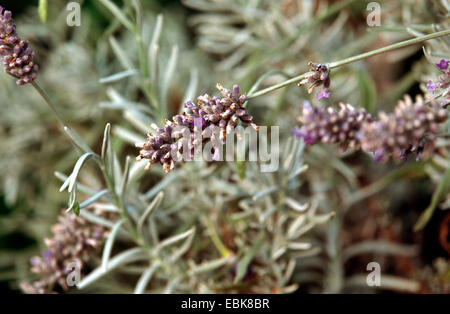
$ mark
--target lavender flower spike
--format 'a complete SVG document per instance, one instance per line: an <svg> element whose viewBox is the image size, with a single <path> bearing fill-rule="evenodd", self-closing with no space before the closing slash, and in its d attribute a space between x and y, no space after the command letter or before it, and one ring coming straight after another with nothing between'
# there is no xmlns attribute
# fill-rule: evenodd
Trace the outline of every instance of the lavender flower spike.
<svg viewBox="0 0 450 314"><path fill-rule="evenodd" d="M12 13L0 6L0 56L3 56L2 61L5 71L18 79L16 84L21 85L29 83L36 79L37 75L38 67L33 61L34 53L29 47L28 41L21 40L16 31L16 26L12 18Z"/></svg>
<svg viewBox="0 0 450 314"><path fill-rule="evenodd" d="M363 123L372 121L371 116L364 109L358 110L348 104L340 103L340 110L338 111L331 107L327 108L316 108L311 106L309 102L305 102L303 109L303 116L298 119L303 125L300 130L296 130L294 134L299 137L302 137L307 144L314 144L318 141L333 144L335 143L340 144L341 149L344 151L348 149L359 149L361 143L358 135Z"/></svg>
<svg viewBox="0 0 450 314"><path fill-rule="evenodd" d="M184 104L186 111L181 115L176 115L170 120L166 120L163 128L153 125L156 132L148 134L147 142L135 144L140 149L140 153L136 160L148 159L148 163L145 168L147 170L153 163L160 163L165 171L167 173L174 169L176 161L180 160L185 161L189 160L193 157L195 144L203 144L207 142L212 142L214 148L212 160L216 160L220 159L220 148L217 143L218 142L224 145L227 135L231 133L239 120L245 125L249 125L258 131L258 127L253 122L253 117L249 114L243 106L246 100L246 94L240 94L239 86L235 85L232 90L228 90L218 83L216 86L223 97L212 97L207 94L202 95L197 98L197 105L190 101ZM201 134L200 140L196 138L196 134ZM218 136L214 135L217 130Z"/></svg>
<svg viewBox="0 0 450 314"><path fill-rule="evenodd" d="M53 237L44 239L48 249L42 252L40 256L33 257L30 261L32 272L38 275L39 280L30 283L26 282L22 283L21 287L24 292L30 294L34 294L53 293L59 290L65 291L70 288L67 283L67 276L69 271L67 267L69 263L76 262L80 266L80 270L85 274L86 270L85 264L90 261L91 257L101 248L108 235L108 230L104 227L93 223L82 217L79 217L70 213L64 212L58 219L58 223L52 227ZM116 213L106 213L94 210L94 213L101 216L105 220L112 221L116 217Z"/></svg>
<svg viewBox="0 0 450 314"><path fill-rule="evenodd" d="M376 160L383 162L387 161L390 157L401 160L406 160L408 155L412 153L419 159L426 143L431 149L434 145L435 137L438 131L438 124L443 123L447 118L446 112L438 105L428 106L425 102L422 97L418 97L414 103L409 96L405 96L404 100L400 101L394 112L388 115L380 113L379 118L376 122L364 124L361 133L362 149L368 152L373 152Z"/></svg>

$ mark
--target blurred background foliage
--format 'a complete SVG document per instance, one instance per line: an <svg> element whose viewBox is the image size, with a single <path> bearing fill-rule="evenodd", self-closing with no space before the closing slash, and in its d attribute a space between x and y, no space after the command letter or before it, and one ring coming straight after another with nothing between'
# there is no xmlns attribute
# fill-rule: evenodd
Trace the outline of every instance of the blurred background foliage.
<svg viewBox="0 0 450 314"><path fill-rule="evenodd" d="M1 5L12 11L19 31L35 49L40 67L39 80L52 97L62 115L85 142L97 152L101 149L104 126L112 123L112 144L122 164L127 155L137 156L134 142L141 142L150 125L179 112L183 102L205 92L213 93L216 81L230 87L235 82L246 92L264 74L275 71L260 87L271 85L308 70L307 61L324 62L334 61L447 26L448 2L426 0L381 1L382 26L370 28L366 25L367 1L299 0L231 0L141 1L144 11L142 38L149 45L160 13L164 18L157 62L162 74L171 64L173 55L178 58L168 83L160 73L154 85L160 107L155 109L148 105L148 98L137 76L109 82L99 80L139 64L139 52L135 37L125 30L100 1L86 0L82 4L82 27L66 26L65 1L49 1L46 24L39 20L38 1L2 1ZM447 143L444 139L440 145L440 153L430 161L381 164L374 163L371 157L359 152L340 153L335 147L315 146L301 149L301 163L308 164L308 170L301 174L301 182L286 193L301 203L308 203L323 215L335 215L333 219L314 228L305 239L314 246L282 284L296 284L299 292L335 292L374 291L365 285L366 264L371 261L380 262L388 280L382 291L407 292L448 292L450 218L448 211L437 209L424 229L416 232L412 228L430 202L433 192L450 166ZM31 87L18 88L10 77L1 74L0 159L0 286L2 290L19 292L19 283L30 279L29 258L46 249L42 239L51 235L50 229L63 209L67 207L67 194L58 192L61 182L52 174L56 171L69 174L78 155L60 131L52 114ZM341 101L365 108L373 114L381 110L391 111L404 93L414 96L423 92L426 81L437 74L419 44L338 68L332 72L331 98L320 103L303 88L291 86L251 101L248 107L258 125L280 125L282 147L297 147L290 133L305 99L318 106L332 106ZM283 179L283 169L271 179L262 178L250 163L245 169L246 178L238 177L239 166L219 164L203 172L190 165L185 166L166 190L164 208L172 213L159 218L165 236L187 229L177 223L200 220L205 229L210 225L197 216L211 216L227 247L243 250L245 243L256 241L254 235L225 217L243 206L229 201L242 199L242 189L253 199L270 186L271 180ZM250 278L247 286L215 290L193 280L179 291L280 292L277 281L268 275L259 279ZM155 196L157 184L168 184L162 171L156 167L139 177L136 194L147 195L146 201ZM122 273L92 291L131 292L137 274L130 274L125 288L119 285L125 279ZM210 248L211 242L196 240L195 253L185 258L186 264L216 257L203 248ZM448 44L444 39L426 45L433 62L442 56L450 60ZM95 167L88 167L81 180L99 192L102 185ZM264 198L263 208L272 206L271 200ZM448 209L448 198L441 207ZM265 270L269 265L253 266ZM282 269L293 265L280 263ZM121 8L123 1L113 1Z"/></svg>

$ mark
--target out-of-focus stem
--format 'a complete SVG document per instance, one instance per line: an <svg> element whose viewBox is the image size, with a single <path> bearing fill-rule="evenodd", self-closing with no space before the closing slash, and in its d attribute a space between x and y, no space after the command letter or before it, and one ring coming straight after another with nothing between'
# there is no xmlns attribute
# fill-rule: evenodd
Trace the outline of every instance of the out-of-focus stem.
<svg viewBox="0 0 450 314"><path fill-rule="evenodd" d="M204 220L209 234L211 238L213 243L223 258L231 255L231 253L226 247L221 240L212 222L209 217L206 216Z"/></svg>

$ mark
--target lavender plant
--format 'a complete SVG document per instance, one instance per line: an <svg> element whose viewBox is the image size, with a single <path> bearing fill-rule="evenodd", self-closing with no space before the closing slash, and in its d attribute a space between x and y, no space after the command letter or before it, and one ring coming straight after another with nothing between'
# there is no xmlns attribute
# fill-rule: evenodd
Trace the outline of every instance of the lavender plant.
<svg viewBox="0 0 450 314"><path fill-rule="evenodd" d="M374 120L366 110L342 104L339 111L308 105L304 106L303 127L294 133L303 139L294 139L287 131L281 140L284 144L282 166L275 173L261 173L256 163L187 162L176 168L174 157L186 152L174 129L181 126L192 132L204 131L211 126L218 126L222 143L236 124L263 125L256 98L295 83L312 84L308 89L323 85L315 101L333 101L347 94L339 89L347 78L340 76L343 66L379 54L448 35L450 31L442 30L330 63L314 64L311 71L293 77L282 72L288 79L280 83L270 71L264 75L242 96L237 86L230 91L218 85L222 98L204 95L197 98L197 105L187 100L195 96L197 75L193 70L184 100L171 107L170 97L179 50L175 46L169 59L160 61L159 44L163 17L152 18L153 35L148 43L150 23L146 24L140 1L126 1L124 10L107 0L101 2L127 31L125 40L117 34L109 36L109 42L123 70L100 80L102 84L119 84L106 90L111 101L101 103L102 108L122 109L127 125L113 127L107 123L101 147L89 145L68 126L49 96L33 78L30 82L58 116L74 146L82 153L69 176L57 173L63 184L60 191L69 191L68 210L80 215L63 214L60 224L55 227L53 240L47 241L50 251L33 260L33 269L41 278L22 287L26 292L43 293L68 288L64 281L65 267L70 260L80 259L82 264L98 267L84 275L77 288L87 292L227 292L286 293L294 291L311 281L321 286L321 291L339 292L362 278L346 278L342 267L347 259L372 250L380 253L413 256L417 249L389 243L363 243L341 250L339 243L340 226L352 204L380 190L384 186L376 183L356 192L357 178L352 169L323 146L317 145L304 152L305 143L338 143L343 150L364 149L383 159L390 156L403 158L406 153L421 151L424 141L439 146L437 126L446 120L445 110L427 95L414 103L407 98L394 113ZM291 52L304 45L302 34L352 2L345 1L312 18L285 12L291 19L281 23L286 29L288 40L268 55L271 63L285 55L287 61L282 67L290 73L301 73L303 66L294 63L279 47L289 47ZM252 41L246 36L239 51L219 49L220 54L231 54L227 61L217 63L227 68L237 68L249 78L258 66L244 62L250 56ZM268 11L268 26L279 21L279 8L272 3L268 8L254 8L246 11L238 10L221 20L197 17L199 23L234 23L245 11L253 17ZM163 167L153 167L144 175L142 162L136 164L130 156L119 162L130 153L130 148L112 144L118 138L139 145L139 159L149 159L147 165L160 163ZM390 277L386 289L417 291L416 282L395 277ZM294 93L287 94L283 89L279 102L293 103L292 112L298 111L299 96ZM183 102L187 111L164 121L170 113L176 113ZM203 1L186 1L189 5L204 9ZM220 38L205 36L202 40L208 45ZM232 28L229 35L244 34L246 30ZM342 25L348 17L342 12L336 23ZM294 26L306 20L308 26L296 31ZM195 138L186 143L191 156ZM147 140L129 127L148 133ZM89 171L90 159L98 166L96 171ZM430 83L428 87L439 93L438 83ZM275 118L289 122L288 113ZM257 90L265 82L270 81L273 85ZM214 0L209 8L213 11L218 7ZM280 107L271 104L275 116ZM133 46L129 53L120 47ZM356 85L349 83L348 95ZM134 86L127 89L127 77ZM268 97L260 103L274 102ZM328 89L333 78L332 95ZM138 59L131 58L135 51ZM446 89L445 82L439 88ZM314 268L321 270L318 276Z"/></svg>

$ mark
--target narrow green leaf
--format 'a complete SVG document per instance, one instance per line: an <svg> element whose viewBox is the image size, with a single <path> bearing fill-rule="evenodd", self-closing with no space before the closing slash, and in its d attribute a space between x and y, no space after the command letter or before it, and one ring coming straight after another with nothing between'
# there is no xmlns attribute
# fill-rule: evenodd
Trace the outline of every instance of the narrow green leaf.
<svg viewBox="0 0 450 314"><path fill-rule="evenodd" d="M140 0L132 0L132 3L135 10L136 16L136 25L138 32L141 32L142 28L143 10L142 4L141 4Z"/></svg>
<svg viewBox="0 0 450 314"><path fill-rule="evenodd" d="M47 22L48 10L48 4L47 0L39 0L39 4L38 9L39 15L42 22L43 23L45 24Z"/></svg>
<svg viewBox="0 0 450 314"><path fill-rule="evenodd" d="M193 227L185 232L168 238L159 243L157 247L155 247L155 252L156 254L164 248L182 240L188 237L193 233L195 232L195 227Z"/></svg>
<svg viewBox="0 0 450 314"><path fill-rule="evenodd" d="M199 265L193 265L190 270L190 274L193 275L197 274L214 270L226 264L231 261L231 257L230 256L226 256L221 258L212 260L207 262L205 262Z"/></svg>
<svg viewBox="0 0 450 314"><path fill-rule="evenodd" d="M120 196L123 197L124 197L126 190L127 184L128 182L131 159L130 156L127 156L126 159L124 172L122 178L120 189Z"/></svg>
<svg viewBox="0 0 450 314"><path fill-rule="evenodd" d="M171 54L167 65L166 68L167 69L165 74L163 83L162 88L162 94L161 96L163 104L167 104L167 96L170 85L172 82L173 75L175 71L178 58L178 46L174 45L172 48Z"/></svg>
<svg viewBox="0 0 450 314"><path fill-rule="evenodd" d="M192 244L195 234L195 230L194 228L194 232L192 232L181 247L174 251L174 252L170 258L170 262L174 263L175 262L188 251Z"/></svg>
<svg viewBox="0 0 450 314"><path fill-rule="evenodd" d="M110 192L110 191L106 189L97 193L91 197L80 204L80 209L84 208L90 205L99 199L109 194Z"/></svg>
<svg viewBox="0 0 450 314"><path fill-rule="evenodd" d="M103 84L108 83L115 82L127 77L132 76L138 73L138 71L134 69L129 69L131 70L126 70L100 79L99 82Z"/></svg>
<svg viewBox="0 0 450 314"><path fill-rule="evenodd" d="M141 198L143 201L150 199L155 196L158 192L162 190L178 177L178 173L176 172L170 172L169 174L165 176L163 180L162 180L158 183L150 190L144 194Z"/></svg>
<svg viewBox="0 0 450 314"><path fill-rule="evenodd" d="M124 221L120 219L113 227L105 243L102 256L102 266L105 273L108 269L108 264L110 256L115 239L116 235Z"/></svg>
<svg viewBox="0 0 450 314"><path fill-rule="evenodd" d="M248 252L245 255L238 264L237 273L237 274L234 281L236 283L241 281L244 277L251 262L263 243L264 239L263 235L260 235Z"/></svg>
<svg viewBox="0 0 450 314"><path fill-rule="evenodd" d="M101 156L102 160L105 160L106 158L107 149L109 141L111 125L110 123L107 123L105 127L103 141L102 145Z"/></svg>
<svg viewBox="0 0 450 314"><path fill-rule="evenodd" d="M86 186L82 184L77 184L77 188L83 193L87 195L93 195L97 194L97 191ZM56 178L64 182L68 179L68 176L65 175L57 171L55 171L54 174Z"/></svg>
<svg viewBox="0 0 450 314"><path fill-rule="evenodd" d="M440 201L443 197L448 191L450 187L450 168L448 168L443 176L441 181L432 195L432 199L430 204L421 215L418 220L413 229L416 231L423 229L433 215L435 209Z"/></svg>
<svg viewBox="0 0 450 314"><path fill-rule="evenodd" d="M371 77L365 72L359 70L358 75L358 82L361 98L361 106L367 110L369 112L373 113L374 111L374 107L376 100L376 93L375 84Z"/></svg>
<svg viewBox="0 0 450 314"><path fill-rule="evenodd" d="M79 173L82 167L89 159L94 158L100 158L97 154L90 152L84 154L80 157L75 165L71 175L69 177L64 183L60 189L60 193L62 191L68 186L68 192L72 191L77 179Z"/></svg>
<svg viewBox="0 0 450 314"><path fill-rule="evenodd" d="M78 207L76 210L78 212L77 216L79 213L79 209L79 205L77 201L77 189L75 184L75 188L74 190L70 192L69 198L68 207L66 211L68 212L72 211L76 211L73 209L76 207Z"/></svg>
<svg viewBox="0 0 450 314"><path fill-rule="evenodd" d="M122 265L125 264L141 260L148 258L146 251L142 248L133 248L125 251L117 255L109 261L108 266L108 270L109 271L105 272L103 267L101 266L90 272L77 286L78 289L82 289L96 281L113 269Z"/></svg>
<svg viewBox="0 0 450 314"><path fill-rule="evenodd" d="M158 207L162 200L164 196L164 192L159 192L158 194L153 200L142 215L139 220L137 228L138 232L140 232L141 234L143 226L146 221L151 215Z"/></svg>
<svg viewBox="0 0 450 314"><path fill-rule="evenodd" d="M114 224L110 221L99 216L89 211L84 210L86 211L80 211L80 216L81 216L90 222L105 227L109 229L113 228Z"/></svg>
<svg viewBox="0 0 450 314"><path fill-rule="evenodd" d="M154 273L161 265L160 263L156 263L143 272L136 285L134 293L137 294L141 294L145 292L145 289L152 277Z"/></svg>
<svg viewBox="0 0 450 314"><path fill-rule="evenodd" d="M78 200L77 202L76 200L72 209L76 216L79 216L80 214L80 208Z"/></svg>
<svg viewBox="0 0 450 314"><path fill-rule="evenodd" d="M198 85L198 70L196 69L191 69L190 74L189 84L184 96L183 103L185 103L190 100L194 99L194 97L195 97ZM183 110L182 106L180 106L180 112L184 111Z"/></svg>
<svg viewBox="0 0 450 314"><path fill-rule="evenodd" d="M262 197L272 193L278 190L279 188L279 186L273 186L259 191L253 195L252 200L255 201Z"/></svg>
<svg viewBox="0 0 450 314"><path fill-rule="evenodd" d="M119 44L116 39L112 36L110 36L109 39L110 44L112 49L118 60L124 69L128 70L132 70L134 68L133 65L125 51Z"/></svg>
<svg viewBox="0 0 450 314"><path fill-rule="evenodd" d="M152 87L155 89L157 80L158 72L158 59L159 45L159 41L162 29L163 23L163 17L160 13L157 18L152 36L151 42L148 48L148 58L150 61L148 66L150 67L150 75Z"/></svg>
<svg viewBox="0 0 450 314"><path fill-rule="evenodd" d="M121 22L122 25L132 32L135 32L134 26L133 26L132 22L128 19L120 8L112 2L108 0L99 0L117 19L117 20Z"/></svg>
<svg viewBox="0 0 450 314"><path fill-rule="evenodd" d="M246 163L243 161L236 161L237 171L238 175L241 180L244 180L246 176Z"/></svg>

